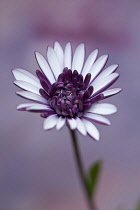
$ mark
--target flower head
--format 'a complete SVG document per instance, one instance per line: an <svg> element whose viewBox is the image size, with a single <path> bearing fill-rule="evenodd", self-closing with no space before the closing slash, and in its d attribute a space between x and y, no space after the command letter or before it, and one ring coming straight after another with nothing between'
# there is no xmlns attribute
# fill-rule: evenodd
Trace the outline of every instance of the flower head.
<svg viewBox="0 0 140 210"><path fill-rule="evenodd" d="M81 134L85 135L87 134L96 140L99 140L99 132L93 123L96 122L107 125L110 125L110 121L102 115L109 115L115 113L117 110L114 105L106 103L102 103L102 100L120 92L122 88L117 88L107 89L119 78L119 74L115 72L119 65L112 65L102 71L107 61L108 57L106 54L97 59L98 49L94 50L88 57L85 62L85 51L84 44L80 44L76 49L72 57L72 51L71 44L67 43L64 50L58 42L55 41L54 48L49 46L47 50L47 60L38 52L34 52L40 69L36 71L37 77L22 69L14 69L13 73L16 80L14 83L24 91L17 91L18 95L31 101L33 101L33 103L20 104L17 108L19 110L35 112L41 113L41 117L45 117L44 124L44 130L52 129L54 127L59 130L66 124L71 129L77 129Z"/></svg>

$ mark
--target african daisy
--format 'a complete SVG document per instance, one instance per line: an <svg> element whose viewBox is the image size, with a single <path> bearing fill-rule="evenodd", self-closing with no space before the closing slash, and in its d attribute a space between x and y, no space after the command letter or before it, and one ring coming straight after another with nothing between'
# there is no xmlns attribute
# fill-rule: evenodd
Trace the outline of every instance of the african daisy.
<svg viewBox="0 0 140 210"><path fill-rule="evenodd" d="M117 108L111 104L102 102L103 100L120 92L122 88L117 88L107 89L119 78L119 74L115 72L119 65L112 65L103 70L108 58L108 55L103 55L97 59L98 49L94 50L85 60L85 48L83 43L78 46L72 57L72 51L71 44L67 43L64 50L58 42L55 42L54 47L48 46L46 60L39 52L35 52L36 59L40 69L36 71L37 77L25 70L17 68L12 71L16 80L14 84L24 90L16 92L19 96L30 100L33 103L27 103L21 104L16 108L19 110L35 112L39 112L44 119L44 128L46 131L55 127L59 131L65 124L72 130L76 129L83 135L90 135L94 140L99 140L99 132L93 123L96 122L107 125L110 125L110 121L103 115L110 115L116 112Z"/></svg>

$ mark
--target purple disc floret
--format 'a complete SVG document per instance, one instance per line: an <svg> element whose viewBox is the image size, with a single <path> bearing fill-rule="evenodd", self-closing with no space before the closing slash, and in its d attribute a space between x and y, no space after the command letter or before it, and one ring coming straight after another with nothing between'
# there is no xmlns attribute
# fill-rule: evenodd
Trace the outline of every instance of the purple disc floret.
<svg viewBox="0 0 140 210"><path fill-rule="evenodd" d="M50 86L48 80L42 72L38 71L37 70L37 75L40 80L41 86L42 84L42 89L40 89L40 93L47 101L48 99L48 103L53 110L59 115L61 116L73 118L74 117L82 117L85 111L94 103L101 98L96 97L92 98L91 97L91 96L93 92L93 86L88 86L90 81L91 75L90 73L87 74L83 80L83 75L79 74L78 74L77 70L72 71L66 67L63 71L58 77L57 81Z"/></svg>

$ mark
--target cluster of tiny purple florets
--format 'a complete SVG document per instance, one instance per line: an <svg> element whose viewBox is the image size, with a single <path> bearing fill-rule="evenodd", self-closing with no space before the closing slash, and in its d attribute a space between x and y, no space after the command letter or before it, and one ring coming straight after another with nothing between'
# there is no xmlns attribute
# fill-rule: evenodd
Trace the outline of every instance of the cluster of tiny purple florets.
<svg viewBox="0 0 140 210"><path fill-rule="evenodd" d="M82 117L84 113L91 105L94 101L92 97L91 98L93 91L93 86L89 86L90 81L91 77L91 75L89 72L85 77L85 78L75 70L73 71L67 68L64 68L63 72L59 75L57 80L55 83L51 84L47 78L43 73L38 70L37 71L36 73L39 79L42 86L42 89L40 89L40 94L47 100L48 104L52 109L56 113L61 116L70 117ZM47 118L47 114L46 112L46 116ZM45 112L44 115L45 117Z"/></svg>

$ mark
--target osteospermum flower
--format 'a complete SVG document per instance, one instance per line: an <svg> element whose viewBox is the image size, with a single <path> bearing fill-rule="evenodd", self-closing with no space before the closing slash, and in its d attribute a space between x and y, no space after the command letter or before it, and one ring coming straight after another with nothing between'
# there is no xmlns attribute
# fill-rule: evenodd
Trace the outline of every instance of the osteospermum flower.
<svg viewBox="0 0 140 210"><path fill-rule="evenodd" d="M31 101L34 103L25 103L18 106L17 109L19 110L37 112L41 113L41 117L45 117L44 124L44 130L52 129L54 126L59 131L65 124L72 130L76 129L83 135L87 134L96 140L99 140L99 132L93 123L96 122L107 125L110 125L110 121L102 115L109 115L115 113L117 110L115 106L111 104L102 102L102 100L121 92L121 88L107 89L119 78L119 74L115 72L119 65L112 65L102 71L108 59L108 55L103 55L97 59L98 49L94 50L85 60L85 51L84 44L80 44L76 49L72 57L72 52L71 43L66 44L64 51L58 42L55 41L54 48L48 46L47 53L47 60L38 52L34 52L40 69L36 71L37 77L22 69L14 69L13 73L16 80L14 83L23 90L17 92L18 95Z"/></svg>

